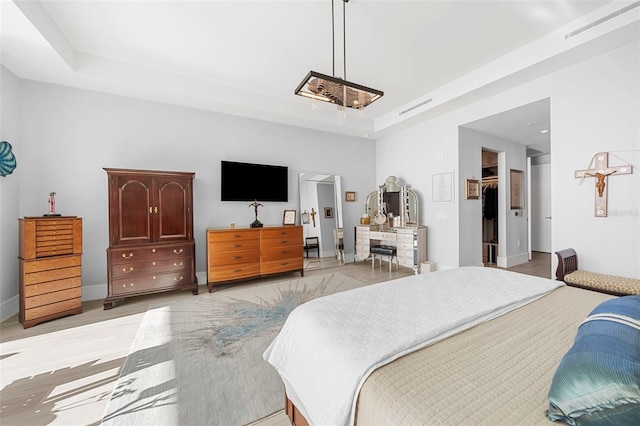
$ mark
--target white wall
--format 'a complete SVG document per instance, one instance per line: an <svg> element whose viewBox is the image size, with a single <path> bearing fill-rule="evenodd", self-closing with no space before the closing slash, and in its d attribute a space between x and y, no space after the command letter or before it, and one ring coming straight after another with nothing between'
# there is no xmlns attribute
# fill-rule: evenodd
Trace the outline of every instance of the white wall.
<svg viewBox="0 0 640 426"><path fill-rule="evenodd" d="M458 142L458 126L548 97L551 103L552 243L552 251L574 246L579 254L581 267L604 273L615 273L636 278L640 276L640 208L639 204L640 184L640 128L639 45L637 41L614 50L419 124L378 141L376 178L380 185L388 175L395 175L406 181L420 196L420 222L428 227L428 256L438 269L476 263L476 258L460 257L460 230L475 230L475 213L459 217L458 204L465 177L480 176L480 171L466 169L474 159L466 157L465 147ZM609 151L622 159L612 158L612 164L630 163L636 167L634 174L610 178L609 218L593 218L593 186L578 183L573 176L574 170L586 168L594 153ZM456 193L452 204L431 202L431 175L444 171L454 171Z"/></svg>
<svg viewBox="0 0 640 426"><path fill-rule="evenodd" d="M557 73L549 82L551 96L551 145L552 216L553 220L552 247L554 251L569 247L574 248L578 254L580 268L597 272L640 278L640 44L637 42ZM633 164L633 174L608 177L608 218L594 218L594 178L581 182L574 178L574 171L587 168L594 155L599 152L610 152L610 165Z"/></svg>
<svg viewBox="0 0 640 426"><path fill-rule="evenodd" d="M259 210L259 219L265 226L281 224L284 209L298 209L299 198L298 177L300 171L341 175L344 188L363 193L375 185L375 150L374 141L243 118L25 80L21 80L15 98L20 100L16 115L20 118L20 137L14 145L19 146L20 193L17 197L17 184L8 189L3 179L1 227L13 231L8 244L3 235L1 303L18 295L17 266L17 217L46 214L48 193L55 190L57 213L83 217L83 299L94 299L106 296L106 249L108 245L107 176L102 167L189 171L195 172L194 189L194 230L196 241L196 268L202 283L205 279L205 229L211 227L228 227L232 220L239 227L248 226L254 219L254 209L244 202L220 202L220 159L289 166L289 203L265 203ZM352 229L361 214L361 207L351 203L344 207L345 229ZM353 247L353 233L345 232L345 247ZM357 156L361 160L355 163L351 160ZM11 117L3 115L3 123Z"/></svg>
<svg viewBox="0 0 640 426"><path fill-rule="evenodd" d="M12 174L0 178L0 284L0 319L4 319L18 311L18 301L16 297L18 288L18 228L17 224L18 206L19 177L22 171L23 159L20 141L18 108L19 102L18 92L20 88L19 80L9 71L0 65L0 140L9 142L13 147L12 151L16 157L17 165Z"/></svg>

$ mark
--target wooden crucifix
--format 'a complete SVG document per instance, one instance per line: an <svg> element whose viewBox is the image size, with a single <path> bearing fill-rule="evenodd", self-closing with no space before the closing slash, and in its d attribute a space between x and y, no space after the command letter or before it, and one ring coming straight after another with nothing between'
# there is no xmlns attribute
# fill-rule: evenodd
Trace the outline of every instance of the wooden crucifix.
<svg viewBox="0 0 640 426"><path fill-rule="evenodd" d="M311 212L310 214L312 219L313 225L313 227L316 227L316 224L315 217L317 213L312 206Z"/></svg>
<svg viewBox="0 0 640 426"><path fill-rule="evenodd" d="M602 152L595 155L595 165L593 169L579 170L575 171L575 178L595 177L595 200L594 217L607 217L607 177L613 174L632 174L632 165L614 166L608 166L608 152Z"/></svg>

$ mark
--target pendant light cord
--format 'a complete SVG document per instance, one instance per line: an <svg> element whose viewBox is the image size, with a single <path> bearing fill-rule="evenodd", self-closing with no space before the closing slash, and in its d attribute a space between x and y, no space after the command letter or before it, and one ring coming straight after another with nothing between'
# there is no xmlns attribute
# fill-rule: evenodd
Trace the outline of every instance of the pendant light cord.
<svg viewBox="0 0 640 426"><path fill-rule="evenodd" d="M347 79L346 72L346 4L348 0L343 0L343 79L346 80ZM331 0L332 6L331 10L332 22L332 74L335 78L335 21L334 0Z"/></svg>
<svg viewBox="0 0 640 426"><path fill-rule="evenodd" d="M343 0L343 60L344 72L343 79L347 81L346 68L346 2L349 0Z"/></svg>
<svg viewBox="0 0 640 426"><path fill-rule="evenodd" d="M335 76L335 29L334 4L334 0L331 0L332 5L331 9L332 23L332 61L333 59L332 66L332 74L334 78Z"/></svg>

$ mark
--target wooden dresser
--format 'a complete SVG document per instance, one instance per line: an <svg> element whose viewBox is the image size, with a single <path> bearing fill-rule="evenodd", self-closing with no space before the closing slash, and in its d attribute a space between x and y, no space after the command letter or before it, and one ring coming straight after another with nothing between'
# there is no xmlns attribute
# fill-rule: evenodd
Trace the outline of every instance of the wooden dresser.
<svg viewBox="0 0 640 426"><path fill-rule="evenodd" d="M276 227L229 229L207 229L207 277L209 293L215 284L236 280L285 272L300 271L301 276L304 276L303 255L303 235L301 226L284 226Z"/></svg>
<svg viewBox="0 0 640 426"><path fill-rule="evenodd" d="M108 294L104 302L104 309L111 309L115 303L128 297L173 290L191 290L194 295L198 294L198 285L195 273L195 243L193 235L192 184L194 173L104 168L108 175L109 219L109 246L107 253Z"/></svg>
<svg viewBox="0 0 640 426"><path fill-rule="evenodd" d="M61 317L82 312L81 296L82 292L81 272L82 240L82 219L74 216L58 216L54 217L26 217L19 220L19 249L20 309L19 318L25 329L42 322Z"/></svg>

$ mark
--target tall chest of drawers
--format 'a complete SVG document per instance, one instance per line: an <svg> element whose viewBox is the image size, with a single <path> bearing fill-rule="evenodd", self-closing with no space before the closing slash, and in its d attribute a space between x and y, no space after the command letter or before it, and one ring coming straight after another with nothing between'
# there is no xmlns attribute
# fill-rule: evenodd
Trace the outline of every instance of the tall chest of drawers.
<svg viewBox="0 0 640 426"><path fill-rule="evenodd" d="M303 256L303 235L301 226L284 226L276 227L229 229L207 229L207 274L208 288L211 293L215 284L236 280L291 271L298 271L304 275Z"/></svg>
<svg viewBox="0 0 640 426"><path fill-rule="evenodd" d="M20 306L19 318L25 329L42 322L57 318L82 312L81 298L82 290L81 274L82 240L82 219L74 216L58 216L54 217L27 217L19 219L19 252Z"/></svg>

